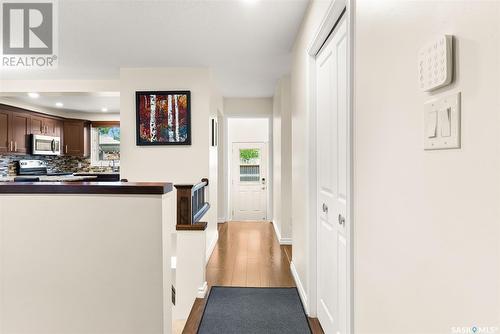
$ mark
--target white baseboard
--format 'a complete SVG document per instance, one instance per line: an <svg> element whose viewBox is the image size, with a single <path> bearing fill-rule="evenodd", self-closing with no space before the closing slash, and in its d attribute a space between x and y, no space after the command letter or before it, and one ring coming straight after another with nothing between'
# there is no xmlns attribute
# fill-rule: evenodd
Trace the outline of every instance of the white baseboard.
<svg viewBox="0 0 500 334"><path fill-rule="evenodd" d="M202 286L198 288L197 294L197 298L205 298L206 294L208 290L208 285L206 281L205 281Z"/></svg>
<svg viewBox="0 0 500 334"><path fill-rule="evenodd" d="M218 218L217 221L219 223L223 223L227 222L227 219L225 218Z"/></svg>
<svg viewBox="0 0 500 334"><path fill-rule="evenodd" d="M217 230L215 236L211 242L208 248L207 249L206 260L206 264L208 264L208 262L214 250L218 240L219 234Z"/></svg>
<svg viewBox="0 0 500 334"><path fill-rule="evenodd" d="M280 244L283 245L292 245L292 238L280 238L279 241Z"/></svg>
<svg viewBox="0 0 500 334"><path fill-rule="evenodd" d="M280 245L292 245L292 238L283 238L274 220L273 219L272 223L277 239Z"/></svg>
<svg viewBox="0 0 500 334"><path fill-rule="evenodd" d="M294 264L291 260L290 266L291 272L298 290L304 309L307 315L309 315L308 304L307 295L304 288Z"/></svg>

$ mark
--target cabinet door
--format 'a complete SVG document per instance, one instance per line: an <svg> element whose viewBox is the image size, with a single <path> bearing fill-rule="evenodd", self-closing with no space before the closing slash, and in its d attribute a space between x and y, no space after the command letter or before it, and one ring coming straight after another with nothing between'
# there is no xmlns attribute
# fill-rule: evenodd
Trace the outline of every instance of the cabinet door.
<svg viewBox="0 0 500 334"><path fill-rule="evenodd" d="M0 110L0 153L6 153L10 152L11 148L11 136L12 138L11 129L11 119L12 115L10 111Z"/></svg>
<svg viewBox="0 0 500 334"><path fill-rule="evenodd" d="M21 154L26 154L29 152L30 146L31 120L31 115L24 113L12 112L12 139L14 143L14 153Z"/></svg>
<svg viewBox="0 0 500 334"><path fill-rule="evenodd" d="M43 123L43 127L46 135L51 136L60 137L62 124L61 121L54 119L49 118L45 118Z"/></svg>
<svg viewBox="0 0 500 334"><path fill-rule="evenodd" d="M31 119L31 133L39 135L44 134L44 119L41 117L36 116L32 116Z"/></svg>
<svg viewBox="0 0 500 334"><path fill-rule="evenodd" d="M63 154L71 156L83 156L84 137L83 126L83 122L64 122L64 139Z"/></svg>

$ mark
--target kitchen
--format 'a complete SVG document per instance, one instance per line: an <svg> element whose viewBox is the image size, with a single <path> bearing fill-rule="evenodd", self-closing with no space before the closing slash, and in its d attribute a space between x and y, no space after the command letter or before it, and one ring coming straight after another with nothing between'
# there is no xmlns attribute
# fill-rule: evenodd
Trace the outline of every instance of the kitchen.
<svg viewBox="0 0 500 334"><path fill-rule="evenodd" d="M120 151L119 92L87 93L35 93L12 93L8 96L0 96L0 182L68 182L85 181L108 182L119 181Z"/></svg>

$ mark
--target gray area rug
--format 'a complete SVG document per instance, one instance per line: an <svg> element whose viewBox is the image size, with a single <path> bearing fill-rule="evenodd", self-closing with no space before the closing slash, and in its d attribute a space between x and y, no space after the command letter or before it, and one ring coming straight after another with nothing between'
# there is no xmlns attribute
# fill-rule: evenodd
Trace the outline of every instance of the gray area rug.
<svg viewBox="0 0 500 334"><path fill-rule="evenodd" d="M311 332L306 315L296 288L260 288L226 287L212 287L209 295L198 331L199 334L222 334L231 333L248 334L252 333L287 334L305 334Z"/></svg>

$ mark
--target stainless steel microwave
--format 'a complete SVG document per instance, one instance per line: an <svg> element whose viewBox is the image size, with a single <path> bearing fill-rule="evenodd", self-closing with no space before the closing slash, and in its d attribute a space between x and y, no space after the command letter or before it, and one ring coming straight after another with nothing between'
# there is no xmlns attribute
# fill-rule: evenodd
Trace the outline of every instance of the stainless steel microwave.
<svg viewBox="0 0 500 334"><path fill-rule="evenodd" d="M43 135L32 135L32 155L61 155L61 142L60 137L47 136Z"/></svg>

